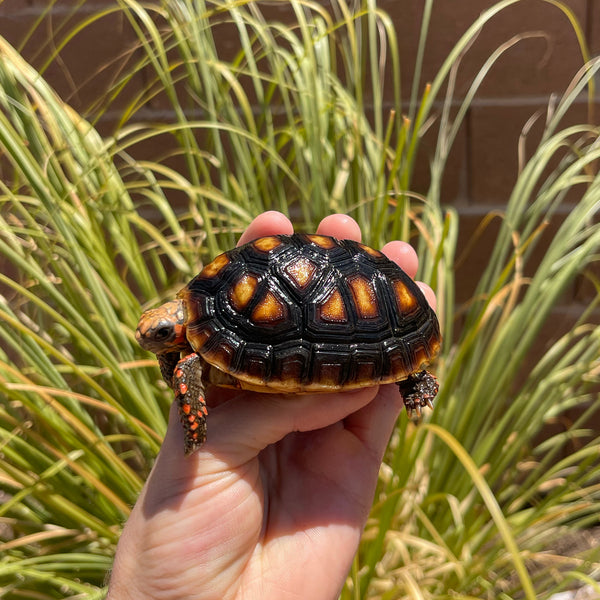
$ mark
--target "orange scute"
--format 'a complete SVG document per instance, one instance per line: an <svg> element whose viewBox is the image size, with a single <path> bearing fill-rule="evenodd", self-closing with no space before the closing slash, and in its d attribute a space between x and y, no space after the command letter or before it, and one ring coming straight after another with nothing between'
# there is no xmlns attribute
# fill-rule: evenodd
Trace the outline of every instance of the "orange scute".
<svg viewBox="0 0 600 600"><path fill-rule="evenodd" d="M286 271L299 288L304 288L309 284L316 270L316 265L311 261L304 257L302 257L292 262L286 267Z"/></svg>
<svg viewBox="0 0 600 600"><path fill-rule="evenodd" d="M355 302L356 309L360 317L366 319L375 318L379 316L379 309L375 292L373 285L367 278L359 275L349 278L348 282Z"/></svg>
<svg viewBox="0 0 600 600"><path fill-rule="evenodd" d="M394 281L393 285L398 307L401 313L407 313L412 311L415 307L417 302L415 297L401 281Z"/></svg>
<svg viewBox="0 0 600 600"><path fill-rule="evenodd" d="M234 284L229 293L229 298L234 308L238 311L240 311L244 309L250 301L255 293L258 282L256 276L245 274Z"/></svg>
<svg viewBox="0 0 600 600"><path fill-rule="evenodd" d="M254 309L251 316L253 322L258 323L274 323L283 320L287 315L287 308L283 302L275 296L274 292L268 291L267 292Z"/></svg>
<svg viewBox="0 0 600 600"><path fill-rule="evenodd" d="M330 249L336 247L336 242L331 238L324 236L314 234L310 235L307 235L307 238L314 244L324 249Z"/></svg>
<svg viewBox="0 0 600 600"><path fill-rule="evenodd" d="M266 237L260 238L254 241L252 244L254 248L262 252L269 252L280 245L282 242L278 237L274 236L268 236Z"/></svg>
<svg viewBox="0 0 600 600"><path fill-rule="evenodd" d="M325 321L341 323L346 322L348 319L344 302L340 291L336 287L320 307L320 318Z"/></svg>
<svg viewBox="0 0 600 600"><path fill-rule="evenodd" d="M221 254L215 258L212 262L205 266L203 270L201 271L200 276L206 278L212 278L218 275L221 270L230 262L228 256L225 254Z"/></svg>
<svg viewBox="0 0 600 600"><path fill-rule="evenodd" d="M374 257L379 258L383 256L381 252L359 242L358 246L364 251L370 255Z"/></svg>

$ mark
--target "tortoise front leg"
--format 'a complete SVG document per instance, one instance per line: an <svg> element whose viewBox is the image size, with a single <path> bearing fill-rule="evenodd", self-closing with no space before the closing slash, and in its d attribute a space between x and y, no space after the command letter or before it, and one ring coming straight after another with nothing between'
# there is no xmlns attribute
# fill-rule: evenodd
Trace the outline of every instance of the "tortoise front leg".
<svg viewBox="0 0 600 600"><path fill-rule="evenodd" d="M157 355L160 371L164 381L166 382L169 387L173 389L173 376L176 366L180 359L180 352L166 352Z"/></svg>
<svg viewBox="0 0 600 600"><path fill-rule="evenodd" d="M178 405L180 419L184 428L185 439L184 444L185 454L189 455L199 448L206 441L206 418L207 412L204 387L201 376L202 372L201 359L196 353L192 353L177 362L173 372L172 385Z"/></svg>

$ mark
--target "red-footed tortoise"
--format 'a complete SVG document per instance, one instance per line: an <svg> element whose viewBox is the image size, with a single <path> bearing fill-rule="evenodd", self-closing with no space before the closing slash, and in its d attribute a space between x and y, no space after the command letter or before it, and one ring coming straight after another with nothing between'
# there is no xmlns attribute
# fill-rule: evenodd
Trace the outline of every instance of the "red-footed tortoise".
<svg viewBox="0 0 600 600"><path fill-rule="evenodd" d="M185 453L189 454L201 446L206 437L206 417L205 388L206 384L265 392L292 393L332 392L397 381L409 414L431 404L438 390L437 380L421 367L437 355L441 341L438 319L419 288L402 269L380 252L358 242L319 235L295 234L263 237L219 255L179 292L174 300L142 314L135 336L142 347L157 354L163 378L175 393L185 433Z"/></svg>

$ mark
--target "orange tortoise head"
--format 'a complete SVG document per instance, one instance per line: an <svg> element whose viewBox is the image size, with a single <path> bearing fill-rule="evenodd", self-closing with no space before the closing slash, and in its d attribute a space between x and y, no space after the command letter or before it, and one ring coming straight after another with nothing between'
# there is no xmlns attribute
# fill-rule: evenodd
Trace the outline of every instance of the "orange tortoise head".
<svg viewBox="0 0 600 600"><path fill-rule="evenodd" d="M179 300L174 300L164 304L158 308L145 311L140 319L135 335L137 342L145 349L157 354L180 351L188 345L185 333L185 315L183 303Z"/></svg>
<svg viewBox="0 0 600 600"><path fill-rule="evenodd" d="M318 235L295 234L264 237L220 255L203 269L178 295L177 299L143 314L135 336L143 347L158 355L163 375L179 397L184 425L188 423L191 404L194 423L203 417L205 383L251 390L286 393L327 392L402 381L401 389L407 408L419 411L422 406L429 405L438 388L434 378L420 369L437 355L442 341L437 318L418 287L399 267L380 252L357 242ZM202 401L189 396L190 382ZM201 442L189 445L193 451Z"/></svg>

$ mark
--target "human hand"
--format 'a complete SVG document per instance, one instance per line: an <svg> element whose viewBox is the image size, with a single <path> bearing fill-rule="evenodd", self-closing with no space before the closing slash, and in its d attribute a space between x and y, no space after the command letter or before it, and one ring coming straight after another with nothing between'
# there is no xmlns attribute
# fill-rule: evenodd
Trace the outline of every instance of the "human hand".
<svg viewBox="0 0 600 600"><path fill-rule="evenodd" d="M238 598L262 600L295 598L336 599L347 575L371 505L383 452L403 404L396 384L329 394L285 395L244 392L215 388L208 390L210 437L203 447L189 458L183 456L183 433L174 405L171 411L167 434L153 469L125 527L118 546L107 600L224 600ZM286 216L271 211L256 218L239 240L239 245L265 235L294 231ZM323 220L316 232L333 237L360 240L360 228L349 216L333 215ZM413 278L417 269L417 256L408 244L393 241L381 249ZM432 290L423 284L422 288L430 304L436 303Z"/></svg>

